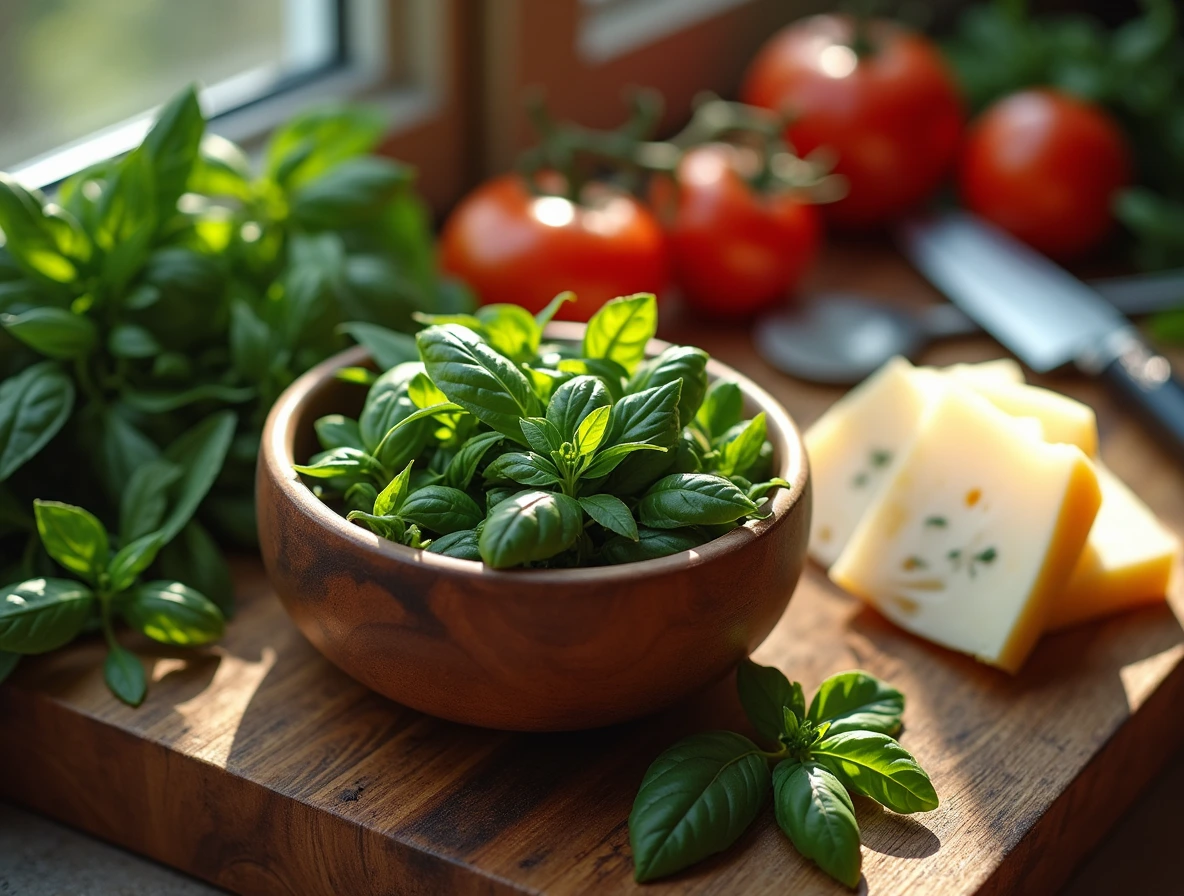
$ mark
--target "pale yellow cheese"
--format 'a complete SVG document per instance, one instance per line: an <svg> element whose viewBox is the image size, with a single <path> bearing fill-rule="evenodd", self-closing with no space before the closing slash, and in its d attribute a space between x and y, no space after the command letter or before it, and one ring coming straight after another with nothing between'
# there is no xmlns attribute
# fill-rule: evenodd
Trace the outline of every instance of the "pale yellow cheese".
<svg viewBox="0 0 1184 896"><path fill-rule="evenodd" d="M1102 495L1102 503L1083 552L1065 589L1057 596L1048 619L1048 629L1059 629L1139 606L1164 600L1180 545L1145 504L1108 469L1096 464Z"/></svg>
<svg viewBox="0 0 1184 896"><path fill-rule="evenodd" d="M810 463L813 492L813 508L809 547L810 556L827 567L836 559L867 508L884 484L889 481L901 452L912 442L930 401L930 385L904 357L891 359L876 373L835 403L803 436Z"/></svg>
<svg viewBox="0 0 1184 896"><path fill-rule="evenodd" d="M1022 368L1015 360L1005 358L976 363L958 363L941 369L942 371L970 381L978 382L1024 384L1025 380Z"/></svg>
<svg viewBox="0 0 1184 896"><path fill-rule="evenodd" d="M918 428L917 436L894 465L892 478L868 508L829 574L837 584L878 607L886 616L916 634L1009 671L1019 669L1043 631L1051 604L1064 587L1081 553L1102 498L1092 464L1076 446L1035 441L1006 414L975 392L965 389L941 390Z"/></svg>
<svg viewBox="0 0 1184 896"><path fill-rule="evenodd" d="M967 367L949 370L951 376L978 392L1006 413L1019 417L1033 417L1041 421L1046 441L1075 445L1092 458L1097 453L1098 437L1096 416L1092 408L1063 394L1035 386L985 378L967 371Z"/></svg>
<svg viewBox="0 0 1184 896"><path fill-rule="evenodd" d="M894 473L896 460L910 444L935 398L944 390L996 383L1005 387L1022 381L1022 372L1016 362L1005 359L977 364L960 364L941 370L934 368L914 368L906 359L898 357L889 361L875 374L834 404L803 436L810 462L814 495L809 550L812 559L827 567L838 557L863 514ZM1043 420L1037 416L1016 420L1015 424L1035 439L1043 438Z"/></svg>

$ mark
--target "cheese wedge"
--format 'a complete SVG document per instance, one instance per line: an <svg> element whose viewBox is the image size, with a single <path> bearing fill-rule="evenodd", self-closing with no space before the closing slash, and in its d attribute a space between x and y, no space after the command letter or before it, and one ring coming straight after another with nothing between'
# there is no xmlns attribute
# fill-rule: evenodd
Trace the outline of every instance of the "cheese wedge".
<svg viewBox="0 0 1184 896"><path fill-rule="evenodd" d="M1022 368L1015 360L1005 358L976 363L958 363L941 369L942 371L974 382L1024 384L1025 380Z"/></svg>
<svg viewBox="0 0 1184 896"><path fill-rule="evenodd" d="M1058 596L1049 614L1048 629L1059 629L1165 599L1179 547L1177 540L1158 520L1154 514L1127 486L1105 467L1096 465L1102 496L1102 504L1081 557L1066 587Z"/></svg>
<svg viewBox="0 0 1184 896"><path fill-rule="evenodd" d="M948 389L935 399L912 444L895 465L893 478L867 510L829 574L838 585L878 607L887 617L914 633L1014 673L1022 665L1044 628L1048 611L1079 559L1102 498L1092 464L1076 446L1035 441L992 403L970 390Z"/></svg>
<svg viewBox="0 0 1184 896"><path fill-rule="evenodd" d="M896 357L833 405L803 436L810 463L814 498L809 547L810 556L827 567L837 558L863 514L884 484L890 480L901 453L913 440L930 401L930 385L905 358Z"/></svg>
<svg viewBox="0 0 1184 896"><path fill-rule="evenodd" d="M987 378L964 367L950 369L950 375L982 395L1003 411L1016 417L1033 417L1041 421L1046 441L1075 445L1091 458L1097 454L1098 438L1096 415L1091 407L1054 391L1030 385Z"/></svg>

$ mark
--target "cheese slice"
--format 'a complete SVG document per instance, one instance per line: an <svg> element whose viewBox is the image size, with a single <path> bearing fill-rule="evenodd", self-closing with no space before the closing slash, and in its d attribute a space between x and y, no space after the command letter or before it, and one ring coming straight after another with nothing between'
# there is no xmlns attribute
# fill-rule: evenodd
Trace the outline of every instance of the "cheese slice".
<svg viewBox="0 0 1184 896"><path fill-rule="evenodd" d="M1046 441L1075 445L1091 458L1097 454L1098 436L1096 416L1092 408L1080 402L1054 391L1030 385L987 378L963 368L950 370L950 375L982 395L1003 411L1016 417L1033 417L1041 421Z"/></svg>
<svg viewBox="0 0 1184 896"><path fill-rule="evenodd" d="M1082 551L1102 498L1092 464L1076 446L1035 441L993 404L968 389L948 389L936 398L915 439L896 465L893 478L867 510L829 574L838 585L875 605L889 618L914 633L1012 672L1021 666L1043 631L1050 605L1064 587Z"/></svg>
<svg viewBox="0 0 1184 896"><path fill-rule="evenodd" d="M809 546L810 556L826 567L837 558L863 514L886 482L890 481L902 451L910 445L930 403L932 382L916 375L917 371L905 358L896 357L834 404L803 436L809 459L814 499Z"/></svg>
<svg viewBox="0 0 1184 896"><path fill-rule="evenodd" d="M1100 465L1096 466L1102 493L1102 504L1081 557L1066 587L1055 601L1048 618L1048 629L1059 629L1165 599L1179 547L1177 540L1158 520L1152 511L1114 474Z"/></svg>
<svg viewBox="0 0 1184 896"><path fill-rule="evenodd" d="M809 549L811 557L825 567L836 561L866 509L895 472L895 462L910 444L936 396L946 388L1023 384L1023 374L1018 364L1008 358L976 364L958 364L945 369L913 367L905 358L892 358L876 373L835 403L805 434L804 440L810 461L814 496ZM1033 418L1017 423L1036 439L1043 438L1043 418L1033 413Z"/></svg>

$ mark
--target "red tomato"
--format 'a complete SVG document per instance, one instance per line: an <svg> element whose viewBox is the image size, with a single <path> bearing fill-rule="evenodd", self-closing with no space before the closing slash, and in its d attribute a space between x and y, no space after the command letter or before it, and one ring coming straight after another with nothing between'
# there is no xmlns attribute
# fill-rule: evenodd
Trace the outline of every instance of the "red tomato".
<svg viewBox="0 0 1184 896"><path fill-rule="evenodd" d="M1106 237L1112 225L1111 207L1115 193L1131 181L1130 151L1117 123L1095 105L1051 90L1041 89L1018 92L1002 99L983 113L971 128L962 155L959 180L962 197L968 207L1038 249L1058 259L1069 259L1097 246Z"/></svg>
<svg viewBox="0 0 1184 896"><path fill-rule="evenodd" d="M713 316L745 317L783 301L815 259L822 234L816 208L787 193L761 195L753 191L737 171L745 169L745 152L726 145L705 145L690 150L679 163L677 194L664 181L656 184L652 197L662 219L668 221L667 231L673 272L690 306Z"/></svg>
<svg viewBox="0 0 1184 896"><path fill-rule="evenodd" d="M463 278L473 287L482 303L516 303L536 313L561 291L574 290L578 300L564 305L556 317L586 322L608 299L639 292L660 292L667 283L667 257L664 234L650 211L632 197L599 184L589 184L577 205L559 196L533 196L518 175L506 175L487 182L468 195L449 216L440 238L442 268Z"/></svg>
<svg viewBox="0 0 1184 896"><path fill-rule="evenodd" d="M962 105L952 76L938 51L927 39L879 19L866 23L869 48L857 55L853 19L823 14L794 23L774 36L764 47L748 70L741 95L746 103L792 112L796 117L787 130L787 138L803 155L825 146L837 153L836 171L849 181L849 196L825 208L828 219L845 227L862 228L883 224L916 206L936 189L954 161L963 123Z"/></svg>

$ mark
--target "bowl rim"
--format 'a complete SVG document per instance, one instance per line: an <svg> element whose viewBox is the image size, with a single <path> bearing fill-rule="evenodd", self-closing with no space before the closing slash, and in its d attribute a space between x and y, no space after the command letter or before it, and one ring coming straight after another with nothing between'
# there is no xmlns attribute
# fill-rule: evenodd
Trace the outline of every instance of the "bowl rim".
<svg viewBox="0 0 1184 896"><path fill-rule="evenodd" d="M494 569L479 561L454 558L390 541L348 521L313 494L293 468L297 426L309 395L328 386L338 369L366 364L372 358L364 346L357 345L334 355L304 373L283 391L266 418L260 445L259 475L269 475L279 495L293 503L303 514L336 536L352 543L355 548L382 559L425 566L454 576L479 578L486 583L568 585L658 576L694 567L719 559L758 538L783 520L805 495L810 467L800 431L784 407L764 389L733 368L712 358L707 363L709 382L722 378L736 382L746 398L766 413L770 439L781 462L779 475L792 485L792 489L776 488L768 505L772 515L762 520L752 520L695 548L659 558L614 565L563 569ZM583 323L551 322L543 333L549 341L575 341L583 333ZM673 343L653 338L646 346L647 358L662 351Z"/></svg>

